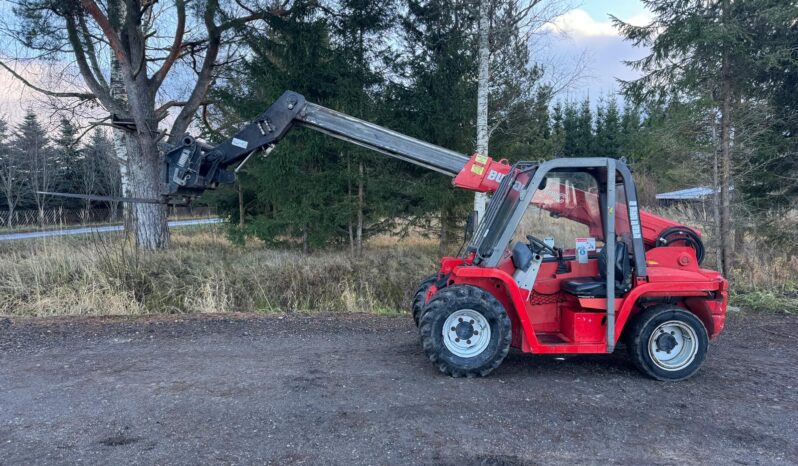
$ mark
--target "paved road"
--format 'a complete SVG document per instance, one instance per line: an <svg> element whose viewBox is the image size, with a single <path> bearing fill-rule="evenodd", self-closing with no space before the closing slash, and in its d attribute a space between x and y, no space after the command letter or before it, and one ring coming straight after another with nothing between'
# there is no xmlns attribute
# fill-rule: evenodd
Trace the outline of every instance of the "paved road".
<svg viewBox="0 0 798 466"><path fill-rule="evenodd" d="M25 322L0 319L0 463L5 465L64 464L490 464L793 464L798 458L797 316L766 316L732 319L697 377L673 385L642 378L623 355L559 358L511 353L502 366L486 379L453 379L439 374L422 356L411 319L328 315L317 317L221 317L137 319L65 319Z"/></svg>
<svg viewBox="0 0 798 466"><path fill-rule="evenodd" d="M119 231L123 231L123 225L110 225L106 226L84 227L63 229L17 233L10 233L0 234L0 241L18 240L38 238L87 234ZM172 228L197 225L214 224L224 222L219 218L207 218L205 219L177 220L168 222L169 227Z"/></svg>

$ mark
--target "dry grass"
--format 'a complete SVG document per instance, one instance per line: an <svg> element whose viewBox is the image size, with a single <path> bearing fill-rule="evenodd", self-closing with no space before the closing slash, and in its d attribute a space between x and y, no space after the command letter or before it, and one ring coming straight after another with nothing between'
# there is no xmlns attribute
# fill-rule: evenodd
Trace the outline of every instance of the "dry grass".
<svg viewBox="0 0 798 466"><path fill-rule="evenodd" d="M372 239L362 257L352 257L347 248L314 253L306 256L297 251L271 249L252 240L244 247L230 244L220 226L204 226L173 233L173 249L156 253L137 252L119 235L53 238L0 243L0 315L33 316L71 315L127 315L161 313L271 312L320 311L391 313L404 312L409 306L410 295L421 278L437 268L437 240L415 233L402 240L388 236ZM761 238L749 233L742 241L732 282L732 303L750 309L798 312L798 257L774 248L767 248ZM558 245L568 244L585 233L571 222L534 214L522 226L520 234L532 233L539 237L554 236ZM711 226L699 212L683 209L670 209L659 213L701 230L708 248L705 266L713 267L715 257Z"/></svg>
<svg viewBox="0 0 798 466"><path fill-rule="evenodd" d="M0 314L33 316L255 311L324 311L395 313L408 307L410 293L422 276L435 269L434 244L369 249L361 258L354 258L345 253L330 251L305 256L298 252L271 250L257 243L239 247L228 242L220 230L204 228L200 231L175 233L173 249L156 253L137 253L119 235L88 239L50 239L43 241L6 243L0 250Z"/></svg>

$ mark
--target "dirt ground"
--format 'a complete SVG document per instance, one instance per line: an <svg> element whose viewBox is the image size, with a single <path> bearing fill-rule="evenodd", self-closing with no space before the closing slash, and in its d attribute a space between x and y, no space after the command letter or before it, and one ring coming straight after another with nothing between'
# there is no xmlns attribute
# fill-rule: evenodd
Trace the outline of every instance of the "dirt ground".
<svg viewBox="0 0 798 466"><path fill-rule="evenodd" d="M486 379L454 379L441 375L423 358L411 319L353 315L272 317L232 316L182 318L9 320L0 318L0 464L459 464L666 464L699 463L789 464L798 461L798 317L780 315L734 316L717 342L712 344L705 366L694 379L673 384L652 381L636 373L622 350L613 355L558 358L512 353L498 370Z"/></svg>

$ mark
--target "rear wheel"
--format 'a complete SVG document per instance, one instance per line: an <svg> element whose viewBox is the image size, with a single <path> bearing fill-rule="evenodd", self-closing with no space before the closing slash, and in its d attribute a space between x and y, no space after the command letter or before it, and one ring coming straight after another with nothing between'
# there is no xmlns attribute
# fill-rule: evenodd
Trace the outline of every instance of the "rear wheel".
<svg viewBox="0 0 798 466"><path fill-rule="evenodd" d="M416 325L419 326L421 315L426 303L425 301L427 292L437 279L437 274L433 274L423 279L416 290L413 298L411 308L412 316Z"/></svg>
<svg viewBox="0 0 798 466"><path fill-rule="evenodd" d="M688 378L695 374L705 359L708 343L708 334L702 322L691 312L678 307L663 305L647 309L635 319L629 335L628 350L634 364L641 372L655 379L665 381L676 381Z"/></svg>
<svg viewBox="0 0 798 466"><path fill-rule="evenodd" d="M503 306L493 295L477 287L466 285L455 285L443 289L436 293L425 308L420 325L420 330L422 345L426 355L440 371L455 377L464 377L485 376L499 366L509 351L511 340L511 325L510 320Z"/></svg>

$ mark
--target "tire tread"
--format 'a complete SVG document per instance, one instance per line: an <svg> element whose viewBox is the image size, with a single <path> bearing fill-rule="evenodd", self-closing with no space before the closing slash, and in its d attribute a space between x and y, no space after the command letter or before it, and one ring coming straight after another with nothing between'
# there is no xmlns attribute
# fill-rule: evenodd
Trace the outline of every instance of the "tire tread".
<svg viewBox="0 0 798 466"><path fill-rule="evenodd" d="M422 347L428 359L442 372L454 377L469 377L486 376L500 365L509 352L512 337L511 328L511 322L501 303L491 294L477 287L469 285L458 285L445 288L436 293L425 307L419 328L422 342ZM440 357L441 349L436 346L433 336L434 314L443 311L448 308L455 308L467 306L473 307L474 303L483 308L497 309L499 316L498 323L500 327L499 331L503 340L498 342L500 350L487 363L480 367L467 369L455 366ZM465 304L468 300L471 304Z"/></svg>
<svg viewBox="0 0 798 466"><path fill-rule="evenodd" d="M634 366L641 372L651 378L661 381L677 381L686 379L694 375L703 362L707 351L708 336L703 323L692 312L676 306L665 304L653 306L642 311L635 317L629 330L627 350ZM659 371L648 364L647 357L649 335L643 332L654 320L668 313L672 314L667 318L686 321L695 324L697 321L700 344L699 350L693 363L689 366L692 370L676 376L672 376L664 371Z"/></svg>

